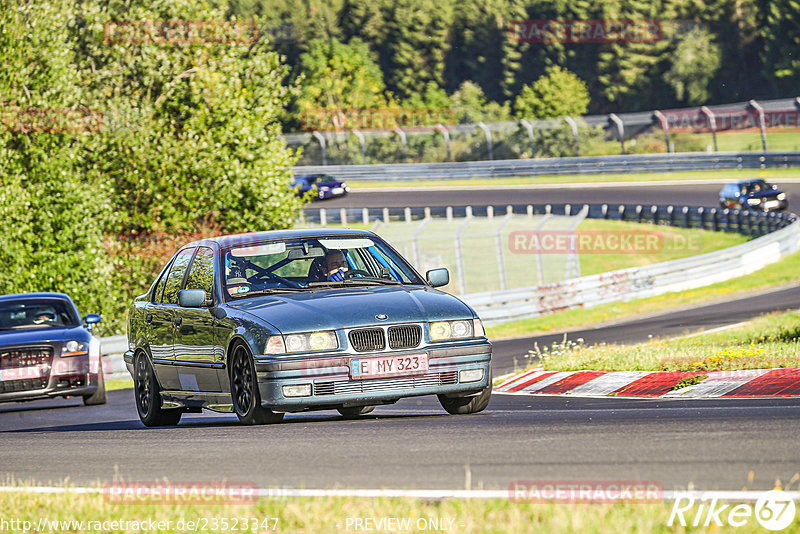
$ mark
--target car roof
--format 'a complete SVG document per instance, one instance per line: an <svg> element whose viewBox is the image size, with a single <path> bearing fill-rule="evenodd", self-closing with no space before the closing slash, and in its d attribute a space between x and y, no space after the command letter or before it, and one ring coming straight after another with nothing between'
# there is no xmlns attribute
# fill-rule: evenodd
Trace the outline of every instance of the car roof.
<svg viewBox="0 0 800 534"><path fill-rule="evenodd" d="M739 181L734 183L736 185L747 185L749 184L759 182L757 183L765 182L765 180L760 178L750 178L752 179L747 179Z"/></svg>
<svg viewBox="0 0 800 534"><path fill-rule="evenodd" d="M214 237L196 241L188 244L181 248L193 246L216 244L221 248L225 248L230 246L276 239L293 239L305 237L314 238L332 236L356 235L361 236L378 237L373 232L355 229L331 229L324 228L320 229L297 229L266 231L236 234Z"/></svg>
<svg viewBox="0 0 800 534"><path fill-rule="evenodd" d="M71 301L70 297L66 294L53 292L33 292L31 293L23 293L0 295L0 301L15 300L23 298L34 299L49 298L53 298Z"/></svg>

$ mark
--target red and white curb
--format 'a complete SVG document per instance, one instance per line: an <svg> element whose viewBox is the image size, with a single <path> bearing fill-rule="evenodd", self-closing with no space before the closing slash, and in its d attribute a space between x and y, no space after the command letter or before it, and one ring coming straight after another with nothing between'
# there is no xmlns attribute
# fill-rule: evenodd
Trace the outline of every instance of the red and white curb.
<svg viewBox="0 0 800 534"><path fill-rule="evenodd" d="M516 394L562 395L593 397L604 396L628 397L697 398L740 397L785 397L800 396L800 368L758 369L753 370L676 372L656 371L545 371L539 367L511 377L494 388L494 392ZM674 389L680 382L695 375L707 375L704 381L678 389Z"/></svg>

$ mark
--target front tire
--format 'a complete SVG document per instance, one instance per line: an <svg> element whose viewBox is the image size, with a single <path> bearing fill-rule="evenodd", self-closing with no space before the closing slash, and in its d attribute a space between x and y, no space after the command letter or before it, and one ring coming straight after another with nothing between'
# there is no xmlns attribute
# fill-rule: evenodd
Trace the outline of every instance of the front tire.
<svg viewBox="0 0 800 534"><path fill-rule="evenodd" d="M370 413L375 409L375 405L365 406L343 407L337 408L337 411L346 419L356 419L363 415Z"/></svg>
<svg viewBox="0 0 800 534"><path fill-rule="evenodd" d="M98 371L97 386L97 390L92 394L83 396L83 402L86 406L107 404L107 397L104 382L104 378L102 369L102 365Z"/></svg>
<svg viewBox="0 0 800 534"><path fill-rule="evenodd" d="M262 406L253 359L248 350L243 344L239 344L234 348L231 358L231 371L230 375L231 385L231 394L235 413L243 425L259 425L279 422L284 418L284 413L276 413Z"/></svg>
<svg viewBox="0 0 800 534"><path fill-rule="evenodd" d="M448 397L444 395L438 395L439 402L447 412L453 415L473 414L483 411L488 405L491 399L492 385L490 381L489 386L482 390L478 395L467 397Z"/></svg>
<svg viewBox="0 0 800 534"><path fill-rule="evenodd" d="M157 381L152 366L145 354L140 354L136 360L134 380L134 389L136 400L137 411L142 422L146 427L169 426L176 426L180 420L182 413L179 409L164 410L161 406L162 402Z"/></svg>

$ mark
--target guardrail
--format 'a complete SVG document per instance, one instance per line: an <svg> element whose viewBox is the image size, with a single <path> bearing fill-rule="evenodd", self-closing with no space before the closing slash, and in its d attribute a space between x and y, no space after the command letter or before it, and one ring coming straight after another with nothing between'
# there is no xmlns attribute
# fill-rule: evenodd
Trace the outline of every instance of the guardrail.
<svg viewBox="0 0 800 534"><path fill-rule="evenodd" d="M548 205L486 206L480 207L404 208L400 211L386 208L357 210L364 220L396 220L400 214L407 220L429 217L484 216L491 217L504 212L509 213L569 215L585 210L589 218L600 218L741 233L760 236L746 243L706 254L649 265L576 278L553 284L491 292L466 294L460 297L475 309L487 325L531 317L558 310L582 307L587 308L614 301L648 297L668 292L696 288L753 272L800 248L800 221L796 215L789 213L768 213L697 207L609 205ZM130 377L121 356L127 348L127 338L123 335L101 338L101 352L105 361L103 368L106 379ZM334 214L345 214L346 222L348 210L333 210Z"/></svg>
<svg viewBox="0 0 800 534"><path fill-rule="evenodd" d="M304 213L305 222L324 224L339 224L401 221L409 222L432 218L443 218L450 220L458 218L481 217L493 218L508 215L574 215L586 210L586 218L597 218L642 223L662 224L679 227L703 229L715 231L736 232L749 235L762 235L782 228L794 221L795 216L788 213L731 210L727 209L666 205L584 204L521 204L517 205L453 206L430 207L306 209Z"/></svg>
<svg viewBox="0 0 800 534"><path fill-rule="evenodd" d="M800 152L735 152L648 154L617 156L601 156L459 162L455 163L432 163L298 166L293 168L295 175L314 174L328 174L340 179L353 182L371 180L402 181L406 180L423 181L438 180L517 177L554 175L599 174L646 172L669 172L732 169L755 169L800 167Z"/></svg>

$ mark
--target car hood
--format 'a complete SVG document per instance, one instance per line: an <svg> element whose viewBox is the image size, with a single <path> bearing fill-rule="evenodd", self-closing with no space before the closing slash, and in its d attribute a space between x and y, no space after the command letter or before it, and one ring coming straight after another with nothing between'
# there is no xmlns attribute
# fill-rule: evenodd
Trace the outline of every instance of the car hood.
<svg viewBox="0 0 800 534"><path fill-rule="evenodd" d="M61 342L70 340L87 341L90 339L90 334L85 328L76 326L77 327L50 327L31 329L0 331L0 346L9 346L38 343L50 343Z"/></svg>
<svg viewBox="0 0 800 534"><path fill-rule="evenodd" d="M253 315L275 326L283 333L315 331L381 324L388 324L470 318L474 316L472 309L455 297L429 287L411 286L371 286L328 289L252 297L228 305ZM376 317L380 313L389 317L384 321L379 321Z"/></svg>
<svg viewBox="0 0 800 534"><path fill-rule="evenodd" d="M319 187L328 187L332 188L337 187L342 187L345 185L344 182L334 181L327 181L325 182L318 182L314 183Z"/></svg>
<svg viewBox="0 0 800 534"><path fill-rule="evenodd" d="M769 189L765 191L751 193L744 196L747 198L766 198L775 197L783 191L774 189Z"/></svg>

